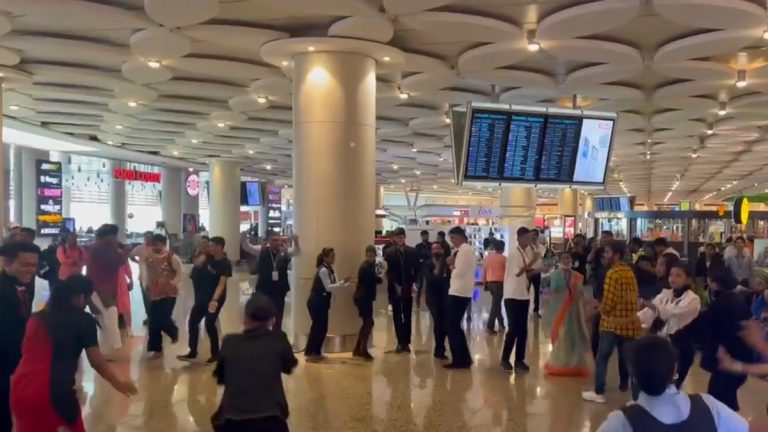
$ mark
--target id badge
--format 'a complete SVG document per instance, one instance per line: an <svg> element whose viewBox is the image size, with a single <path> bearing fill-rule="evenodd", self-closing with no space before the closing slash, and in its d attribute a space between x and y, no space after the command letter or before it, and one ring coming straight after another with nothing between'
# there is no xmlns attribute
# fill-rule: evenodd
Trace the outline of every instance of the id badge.
<svg viewBox="0 0 768 432"><path fill-rule="evenodd" d="M272 274L272 281L278 281L279 279L278 271L273 271Z"/></svg>

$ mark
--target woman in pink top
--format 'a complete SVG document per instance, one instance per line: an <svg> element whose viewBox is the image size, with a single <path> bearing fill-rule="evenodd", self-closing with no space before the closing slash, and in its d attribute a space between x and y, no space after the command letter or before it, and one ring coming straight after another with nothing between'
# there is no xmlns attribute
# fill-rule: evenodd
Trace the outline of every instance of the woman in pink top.
<svg viewBox="0 0 768 432"><path fill-rule="evenodd" d="M501 306L503 295L503 283L505 274L506 262L506 257L503 255L505 247L505 243L500 240L493 240L491 246L492 253L485 257L483 266L482 279L486 291L489 291L492 297L492 303L487 324L487 332L491 334L497 334L495 327L497 321L501 330L505 329L501 310Z"/></svg>
<svg viewBox="0 0 768 432"><path fill-rule="evenodd" d="M126 260L119 270L117 285L117 308L121 325L121 329L126 337L132 337L132 321L130 297L130 291L132 291L133 285L133 279L132 270L130 266L130 261Z"/></svg>
<svg viewBox="0 0 768 432"><path fill-rule="evenodd" d="M81 274L86 261L86 253L84 249L78 245L76 233L67 233L63 235L62 243L57 250L57 256L60 266L58 277L61 281L65 280L72 275Z"/></svg>

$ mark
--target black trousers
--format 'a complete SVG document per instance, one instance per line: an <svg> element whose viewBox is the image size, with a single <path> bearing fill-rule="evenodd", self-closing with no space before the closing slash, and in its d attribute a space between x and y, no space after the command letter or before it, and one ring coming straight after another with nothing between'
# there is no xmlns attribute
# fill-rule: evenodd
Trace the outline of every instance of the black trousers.
<svg viewBox="0 0 768 432"><path fill-rule="evenodd" d="M444 294L438 293L431 294L427 291L426 299L427 303L433 323L434 351L434 355L439 356L445 355L446 349L445 343L447 336L447 315L446 311L448 302L447 293Z"/></svg>
<svg viewBox="0 0 768 432"><path fill-rule="evenodd" d="M534 312L537 313L540 311L541 281L542 283L541 274L539 273L530 277L531 284L534 291Z"/></svg>
<svg viewBox="0 0 768 432"><path fill-rule="evenodd" d="M142 283L140 281L140 290L142 295L142 299L145 310L145 312L148 321L148 319L150 312L150 300L148 292L145 289Z"/></svg>
<svg viewBox="0 0 768 432"><path fill-rule="evenodd" d="M408 346L411 344L412 322L413 298L409 295L405 295L394 298L391 298L390 301L392 308L394 327L398 345L403 346Z"/></svg>
<svg viewBox="0 0 768 432"><path fill-rule="evenodd" d="M275 308L276 314L276 319L274 329L278 330L282 330L282 325L284 313L285 305L285 294L281 295L277 294L273 294L271 295L267 295L273 304Z"/></svg>
<svg viewBox="0 0 768 432"><path fill-rule="evenodd" d="M306 356L317 356L322 354L322 350L328 330L329 314L329 310L328 303L322 298L318 299L310 296L307 304L310 316L312 322L304 352Z"/></svg>
<svg viewBox="0 0 768 432"><path fill-rule="evenodd" d="M677 365L677 377L675 381L675 384L678 389L682 386L693 364L695 355L695 349L692 336L684 329L674 334L670 337L672 343L676 349L678 358Z"/></svg>
<svg viewBox="0 0 768 432"><path fill-rule="evenodd" d="M461 326L463 317L472 298L449 295L447 303L447 330L452 359L450 363L460 366L468 366L472 364L472 360L465 334Z"/></svg>
<svg viewBox="0 0 768 432"><path fill-rule="evenodd" d="M489 315L487 323L487 330L495 330L497 321L500 329L504 327L502 311L503 291L503 282L487 282L487 289L491 295L492 301Z"/></svg>
<svg viewBox="0 0 768 432"><path fill-rule="evenodd" d="M504 299L504 305L507 316L507 331L503 347L502 356L502 362L509 361L513 350L515 350L515 363L523 362L525 359L528 333L528 315L530 304L530 300Z"/></svg>
<svg viewBox="0 0 768 432"><path fill-rule="evenodd" d="M208 313L208 303L195 303L191 310L188 322L189 348L191 354L197 355L198 353L200 326L201 321L205 320L205 328L210 342L211 356L216 358L219 353L219 336L217 326L217 321L224 302L220 301L215 313Z"/></svg>
<svg viewBox="0 0 768 432"><path fill-rule="evenodd" d="M743 375L734 375L717 369L710 377L707 393L733 410L739 412L739 406L737 394L739 388L746 382L747 377Z"/></svg>
<svg viewBox="0 0 768 432"><path fill-rule="evenodd" d="M266 417L264 418L253 419L233 420L229 419L219 424L214 424L214 432L290 432L286 421L279 417Z"/></svg>
<svg viewBox="0 0 768 432"><path fill-rule="evenodd" d="M12 417L10 407L10 381L11 373L4 371L0 371L0 432L12 432Z"/></svg>
<svg viewBox="0 0 768 432"><path fill-rule="evenodd" d="M178 339L178 328L172 320L172 315L176 302L176 297L169 297L156 300L150 301L150 308L148 330L148 341L147 350L150 352L163 352L162 332L166 334L174 341Z"/></svg>

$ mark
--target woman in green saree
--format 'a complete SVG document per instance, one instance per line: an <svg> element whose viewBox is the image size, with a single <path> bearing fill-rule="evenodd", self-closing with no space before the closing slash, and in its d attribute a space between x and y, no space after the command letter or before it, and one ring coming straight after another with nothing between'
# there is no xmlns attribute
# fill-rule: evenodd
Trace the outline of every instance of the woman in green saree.
<svg viewBox="0 0 768 432"><path fill-rule="evenodd" d="M572 259L569 253L564 252L559 255L559 267L550 277L550 286L551 298L549 316L553 320L550 334L552 349L550 358L544 367L546 372L550 375L575 377L588 376L587 352L590 348L583 307L583 276L579 273L572 269Z"/></svg>

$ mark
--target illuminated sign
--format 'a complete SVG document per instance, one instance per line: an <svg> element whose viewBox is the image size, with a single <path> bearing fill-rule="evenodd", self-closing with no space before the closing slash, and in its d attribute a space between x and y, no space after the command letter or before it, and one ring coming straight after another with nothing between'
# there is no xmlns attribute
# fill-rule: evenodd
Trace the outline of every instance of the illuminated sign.
<svg viewBox="0 0 768 432"><path fill-rule="evenodd" d="M734 223L741 225L745 225L748 221L749 215L749 203L747 197L738 197L734 202L732 211Z"/></svg>
<svg viewBox="0 0 768 432"><path fill-rule="evenodd" d="M267 187L266 191L267 195L267 230L277 233L282 233L282 187L272 185Z"/></svg>
<svg viewBox="0 0 768 432"><path fill-rule="evenodd" d="M62 210L63 206L62 171L62 166L60 162L49 161L45 160L36 160L36 175L37 179L36 190L36 222L38 234L43 236L59 235L63 219Z"/></svg>
<svg viewBox="0 0 768 432"><path fill-rule="evenodd" d="M134 181L146 183L161 183L161 172L140 171L135 169L115 168L113 171L113 179L121 181Z"/></svg>
<svg viewBox="0 0 768 432"><path fill-rule="evenodd" d="M194 197L198 196L201 188L200 180L198 175L194 173L188 174L185 184L186 191L190 197Z"/></svg>

